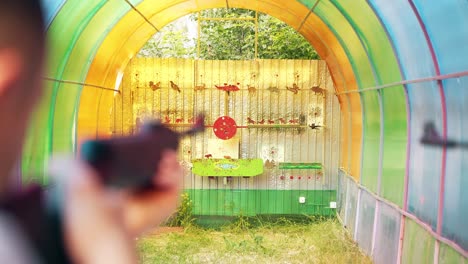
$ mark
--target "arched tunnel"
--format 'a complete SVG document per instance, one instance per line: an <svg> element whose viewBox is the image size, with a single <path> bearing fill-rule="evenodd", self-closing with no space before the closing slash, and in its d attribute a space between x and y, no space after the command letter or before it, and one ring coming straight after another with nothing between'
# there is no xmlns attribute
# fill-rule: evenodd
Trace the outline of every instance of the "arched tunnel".
<svg viewBox="0 0 468 264"><path fill-rule="evenodd" d="M466 148L446 145L430 146L421 143L426 122L432 122L439 133L442 141L468 142L468 44L468 2L464 0L403 0L389 1L379 0L357 1L333 0L268 1L222 0L92 0L44 0L46 10L49 57L45 79L46 88L44 97L34 117L21 162L23 180L37 180L47 183L46 170L49 157L58 152L76 153L78 146L84 139L109 136L110 111L118 81L130 61L151 36L173 20L188 14L209 8L245 8L268 14L287 23L306 38L326 62L333 81L341 112L339 168L333 172L341 178L337 192L339 204L337 213L362 249L378 263L466 263L468 255L468 230L464 222L468 215L468 194L464 188L468 187L468 152Z"/></svg>

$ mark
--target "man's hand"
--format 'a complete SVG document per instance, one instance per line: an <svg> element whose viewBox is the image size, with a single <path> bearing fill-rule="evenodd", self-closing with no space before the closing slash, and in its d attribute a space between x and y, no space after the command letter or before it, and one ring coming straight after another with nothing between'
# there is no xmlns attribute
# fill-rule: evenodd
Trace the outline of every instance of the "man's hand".
<svg viewBox="0 0 468 264"><path fill-rule="evenodd" d="M164 153L157 173L154 178L155 184L161 188L137 195L121 191L111 190L102 185L94 171L85 164L74 160L56 160L51 167L52 173L63 178L61 181L64 187L64 225L66 244L72 259L78 263L137 263L137 255L134 245L135 237L147 230L156 227L169 217L176 210L182 179L182 171L174 151L169 151Z"/></svg>

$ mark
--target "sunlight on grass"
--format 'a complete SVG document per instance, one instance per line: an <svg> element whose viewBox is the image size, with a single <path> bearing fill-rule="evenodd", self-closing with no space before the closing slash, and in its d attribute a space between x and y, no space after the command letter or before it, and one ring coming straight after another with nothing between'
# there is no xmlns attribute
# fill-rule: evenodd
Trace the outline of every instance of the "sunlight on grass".
<svg viewBox="0 0 468 264"><path fill-rule="evenodd" d="M195 227L188 228L183 231L150 235L140 239L138 245L141 256L141 263L372 263L370 259L360 252L358 247L348 236L336 220L328 220L323 222L304 224L287 223L286 225L272 224L264 224L259 227L245 228L236 224L219 230L212 230Z"/></svg>

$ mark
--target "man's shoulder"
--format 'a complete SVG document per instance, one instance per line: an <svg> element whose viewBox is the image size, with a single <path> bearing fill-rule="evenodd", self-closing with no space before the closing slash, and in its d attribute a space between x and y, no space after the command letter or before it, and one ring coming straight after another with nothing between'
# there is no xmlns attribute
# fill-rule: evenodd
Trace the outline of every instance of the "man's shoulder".
<svg viewBox="0 0 468 264"><path fill-rule="evenodd" d="M3 263L21 264L40 263L34 256L33 251L24 234L19 227L8 213L0 211L0 255Z"/></svg>

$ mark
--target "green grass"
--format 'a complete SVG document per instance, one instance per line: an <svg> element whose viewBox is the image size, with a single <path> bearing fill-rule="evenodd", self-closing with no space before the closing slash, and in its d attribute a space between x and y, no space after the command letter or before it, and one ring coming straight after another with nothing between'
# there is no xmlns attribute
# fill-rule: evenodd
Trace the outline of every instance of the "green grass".
<svg viewBox="0 0 468 264"><path fill-rule="evenodd" d="M260 221L254 225L250 224L241 216L237 221L226 227L216 230L191 226L182 231L147 236L139 239L138 245L141 263L266 263L372 263L370 259L360 252L358 246L354 243L336 220L314 221L310 223L296 223L285 220L281 220L274 223L265 223Z"/></svg>

